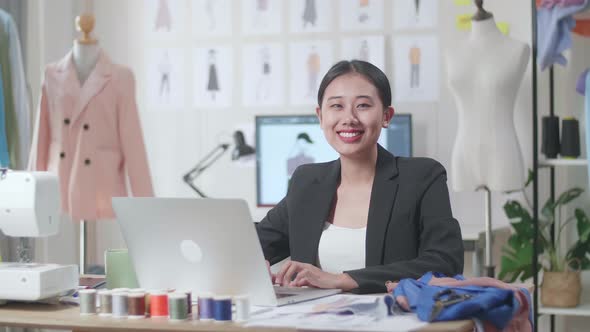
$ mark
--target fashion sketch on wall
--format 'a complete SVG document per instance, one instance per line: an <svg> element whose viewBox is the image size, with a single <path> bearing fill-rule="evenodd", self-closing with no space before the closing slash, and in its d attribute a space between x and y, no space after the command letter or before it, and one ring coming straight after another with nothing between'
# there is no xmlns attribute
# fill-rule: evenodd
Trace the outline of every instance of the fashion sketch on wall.
<svg viewBox="0 0 590 332"><path fill-rule="evenodd" d="M341 31L352 31L375 30L383 29L384 25L384 0L341 0L337 2L340 7L339 23Z"/></svg>
<svg viewBox="0 0 590 332"><path fill-rule="evenodd" d="M217 93L220 90L218 77L217 72L217 64L216 49L209 49L207 53L208 63L208 69L207 90L209 94L212 101L214 101Z"/></svg>
<svg viewBox="0 0 590 332"><path fill-rule="evenodd" d="M294 105L313 105L317 104L317 92L321 78L333 64L334 59L333 54L333 47L331 41L322 41L318 40L313 42L294 42L289 45L290 71L291 75L290 94L290 102Z"/></svg>
<svg viewBox="0 0 590 332"><path fill-rule="evenodd" d="M237 3L235 0L192 0L192 27L194 35L213 36L227 36L232 34L232 4Z"/></svg>
<svg viewBox="0 0 590 332"><path fill-rule="evenodd" d="M207 109L227 107L231 106L233 91L233 84L234 80L232 79L233 71L232 48L228 47L211 46L195 48L193 54L193 83L194 91L192 91L194 107Z"/></svg>
<svg viewBox="0 0 590 332"><path fill-rule="evenodd" d="M341 58L349 60L356 59L370 62L385 72L385 39L383 35L364 35L366 36L343 38L341 40Z"/></svg>
<svg viewBox="0 0 590 332"><path fill-rule="evenodd" d="M281 44L277 43L271 43L267 44L253 44L245 45L242 50L243 64L242 63L244 83L242 86L242 98L244 106L271 106L282 105L284 100L284 86L285 79L283 58L284 60L284 50Z"/></svg>
<svg viewBox="0 0 590 332"><path fill-rule="evenodd" d="M436 101L439 97L439 82L440 76L439 53L438 38L432 35L415 35L394 38L392 45L393 49L394 71L396 74L394 80L394 100L398 102L409 102Z"/></svg>
<svg viewBox="0 0 590 332"><path fill-rule="evenodd" d="M153 48L146 51L146 64L147 85L146 98L148 105L152 108L169 109L171 108L176 109L184 107L185 88L185 80L186 60L181 48Z"/></svg>
<svg viewBox="0 0 590 332"><path fill-rule="evenodd" d="M172 34L176 34L185 30L185 11L188 5L187 0L148 0L144 2L146 6L145 28L146 38L151 39L163 39L168 37Z"/></svg>
<svg viewBox="0 0 590 332"><path fill-rule="evenodd" d="M332 26L332 10L330 1L320 0L293 0L288 1L289 9L290 32L295 33L318 32L329 32Z"/></svg>
<svg viewBox="0 0 590 332"><path fill-rule="evenodd" d="M242 33L246 35L264 35L277 34L281 32L282 24L282 8L284 1L280 0L241 0L240 2L242 17Z"/></svg>
<svg viewBox="0 0 590 332"><path fill-rule="evenodd" d="M439 0L393 0L393 16L394 30L415 29L433 28L437 26L438 22L438 4Z"/></svg>

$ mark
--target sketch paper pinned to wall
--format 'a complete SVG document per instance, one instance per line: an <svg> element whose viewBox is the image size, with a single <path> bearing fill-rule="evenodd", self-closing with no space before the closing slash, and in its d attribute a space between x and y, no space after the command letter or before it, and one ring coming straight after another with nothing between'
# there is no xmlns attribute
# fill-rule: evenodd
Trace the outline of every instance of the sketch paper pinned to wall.
<svg viewBox="0 0 590 332"><path fill-rule="evenodd" d="M438 4L439 0L394 0L393 5L393 14L394 30L411 29L415 29L434 28L438 23Z"/></svg>
<svg viewBox="0 0 590 332"><path fill-rule="evenodd" d="M285 70L283 62L284 56L284 48L278 43L270 43L268 44L252 44L244 46L242 52L243 66L242 64L243 72L242 97L244 106L275 106L284 104L284 94Z"/></svg>
<svg viewBox="0 0 590 332"><path fill-rule="evenodd" d="M147 50L146 61L147 89L147 101L149 106L159 108L177 109L184 107L185 91L185 72L186 64L182 49L178 48L155 48Z"/></svg>
<svg viewBox="0 0 590 332"><path fill-rule="evenodd" d="M185 18L184 11L188 4L185 0L151 0L145 1L146 5L146 9L145 26L146 38L151 38L155 39L168 38L170 35L179 33L184 31Z"/></svg>
<svg viewBox="0 0 590 332"><path fill-rule="evenodd" d="M232 103L233 89L233 64L232 47L203 47L195 48L193 56L193 68L194 72L193 81L193 85L194 91L190 92L194 97L193 103L196 108L204 108L206 109L230 107Z"/></svg>
<svg viewBox="0 0 590 332"><path fill-rule="evenodd" d="M246 35L262 35L277 34L281 32L282 24L282 6L284 2L281 0L240 0L242 19L242 33Z"/></svg>
<svg viewBox="0 0 590 332"><path fill-rule="evenodd" d="M329 32L332 26L332 9L330 1L320 0L289 0L290 26L290 32L298 33L313 32Z"/></svg>
<svg viewBox="0 0 590 332"><path fill-rule="evenodd" d="M290 103L293 105L317 105L317 93L320 81L325 74L333 64L333 49L331 41L315 41L313 42L297 42L289 44L290 72L291 77L290 82Z"/></svg>
<svg viewBox="0 0 590 332"><path fill-rule="evenodd" d="M196 35L213 36L223 36L232 34L232 6L233 0L193 0L192 5L192 25L193 31Z"/></svg>
<svg viewBox="0 0 590 332"><path fill-rule="evenodd" d="M355 31L378 30L382 30L384 27L384 4L383 0L340 0L338 2L340 9L339 23L341 31Z"/></svg>
<svg viewBox="0 0 590 332"><path fill-rule="evenodd" d="M346 38L341 39L342 59L349 60L356 59L370 62L385 72L385 38L381 35L368 35L365 36Z"/></svg>
<svg viewBox="0 0 590 332"><path fill-rule="evenodd" d="M439 81L440 73L438 40L435 36L425 35L417 36L406 36L394 38L393 46L394 66L394 71L396 74L394 80L394 98L396 102L425 102L438 100L439 96Z"/></svg>

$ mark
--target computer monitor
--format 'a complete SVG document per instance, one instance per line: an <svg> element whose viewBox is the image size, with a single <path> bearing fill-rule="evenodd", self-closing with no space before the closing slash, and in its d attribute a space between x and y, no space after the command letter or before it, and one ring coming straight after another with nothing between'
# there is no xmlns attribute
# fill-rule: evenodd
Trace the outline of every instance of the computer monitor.
<svg viewBox="0 0 590 332"><path fill-rule="evenodd" d="M257 206L274 206L286 195L289 179L298 165L309 163L315 163L336 160L340 156L327 142L319 125L319 121L316 115L282 115L256 116L256 149L257 171ZM388 128L383 130L378 142L394 155L408 157L412 155L412 123L410 114L395 114Z"/></svg>

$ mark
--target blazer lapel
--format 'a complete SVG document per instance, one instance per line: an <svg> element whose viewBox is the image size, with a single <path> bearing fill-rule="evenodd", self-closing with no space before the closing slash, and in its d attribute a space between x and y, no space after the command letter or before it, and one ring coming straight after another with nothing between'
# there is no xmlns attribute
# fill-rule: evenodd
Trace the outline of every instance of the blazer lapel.
<svg viewBox="0 0 590 332"><path fill-rule="evenodd" d="M386 233L391 217L392 210L394 205L399 184L397 162L394 156L379 145L378 148L378 156L376 166L376 171L372 189L369 209L366 236L366 267L382 264L384 246L383 246Z"/></svg>
<svg viewBox="0 0 590 332"><path fill-rule="evenodd" d="M111 77L111 70L112 64L106 55L101 50L101 53L93 71L91 73L86 82L82 86L81 95L71 122L75 123L86 109L86 107L92 98L102 91L104 87Z"/></svg>
<svg viewBox="0 0 590 332"><path fill-rule="evenodd" d="M306 223L307 227L301 228L306 230L305 236L309 239L301 242L302 246L300 251L298 257L293 257L293 259L312 264L317 264L317 254L321 235L323 231L324 223L326 222L330 212L340 178L340 160L338 159L330 164L330 166L325 173L317 175L312 183L313 189L305 192L302 206L306 207L300 211L302 222Z"/></svg>

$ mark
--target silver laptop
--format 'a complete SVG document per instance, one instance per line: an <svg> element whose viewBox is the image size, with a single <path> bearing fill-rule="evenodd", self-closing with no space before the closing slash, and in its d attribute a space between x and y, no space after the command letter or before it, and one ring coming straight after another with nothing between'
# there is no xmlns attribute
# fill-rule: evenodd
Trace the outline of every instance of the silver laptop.
<svg viewBox="0 0 590 332"><path fill-rule="evenodd" d="M275 306L304 301L338 293L341 290L329 289L273 287L266 265L263 254L246 201L234 199L145 198L113 198L113 207L129 250L131 260L136 272L140 287L147 289L166 289L170 288L225 295L248 295L254 305L267 306Z"/></svg>

